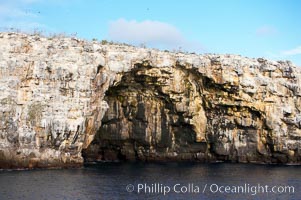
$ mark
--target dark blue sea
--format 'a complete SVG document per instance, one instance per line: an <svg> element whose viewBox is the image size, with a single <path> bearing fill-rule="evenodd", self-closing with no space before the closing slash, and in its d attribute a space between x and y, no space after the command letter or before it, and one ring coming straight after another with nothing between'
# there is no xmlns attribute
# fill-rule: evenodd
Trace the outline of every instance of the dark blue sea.
<svg viewBox="0 0 301 200"><path fill-rule="evenodd" d="M172 200L181 199L232 199L277 199L281 200L288 199L301 199L301 166L266 165L244 164L234 164L220 163L212 164L190 163L141 163L101 163L88 165L79 169L58 169L44 170L38 169L34 170L12 171L0 171L0 200L13 200L17 199L24 200L91 200L103 199L104 200L117 199L168 199Z"/></svg>

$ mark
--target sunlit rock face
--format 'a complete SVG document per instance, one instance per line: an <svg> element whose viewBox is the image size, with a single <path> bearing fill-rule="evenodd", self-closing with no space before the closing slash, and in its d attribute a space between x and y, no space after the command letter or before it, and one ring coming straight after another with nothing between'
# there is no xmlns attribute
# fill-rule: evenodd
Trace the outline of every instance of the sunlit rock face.
<svg viewBox="0 0 301 200"><path fill-rule="evenodd" d="M234 55L201 55L163 52L157 50L118 45L103 45L98 42L88 42L74 38L62 37L47 38L34 35L27 35L12 33L0 33L0 168L20 168L81 166L84 161L142 160L147 161L180 161L185 160L207 162L223 161L240 162L283 163L300 164L301 113L301 70L289 62L276 62L263 59L252 59Z"/></svg>

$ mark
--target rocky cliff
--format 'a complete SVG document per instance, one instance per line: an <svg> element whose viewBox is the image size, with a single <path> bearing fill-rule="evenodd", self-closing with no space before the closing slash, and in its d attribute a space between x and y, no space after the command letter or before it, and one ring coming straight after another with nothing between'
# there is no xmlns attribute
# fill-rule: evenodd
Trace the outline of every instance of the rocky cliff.
<svg viewBox="0 0 301 200"><path fill-rule="evenodd" d="M0 33L0 168L53 167L81 166L84 161L119 160L161 160L183 160L209 162L221 161L301 164L301 70L289 62L280 61L276 62L263 59L252 59L234 55L201 55L163 52L161 51L114 44L109 45L96 42L90 42L68 37L45 37L12 33Z"/></svg>

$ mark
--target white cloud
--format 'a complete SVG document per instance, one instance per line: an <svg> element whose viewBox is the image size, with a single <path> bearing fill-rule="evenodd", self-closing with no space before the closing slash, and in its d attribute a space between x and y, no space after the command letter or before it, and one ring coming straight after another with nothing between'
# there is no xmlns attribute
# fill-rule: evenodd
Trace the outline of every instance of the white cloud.
<svg viewBox="0 0 301 200"><path fill-rule="evenodd" d="M139 22L135 20L118 19L118 20L110 22L109 27L109 38L115 41L130 43L135 45L144 44L152 46L150 47L165 48L180 48L180 46L183 50L196 51L201 51L202 49L201 45L196 42L186 40L179 30L174 26L170 24L158 21L147 20Z"/></svg>
<svg viewBox="0 0 301 200"><path fill-rule="evenodd" d="M277 32L276 28L272 27L274 26L265 25L260 27L256 30L256 35L261 36L268 36L276 34Z"/></svg>
<svg viewBox="0 0 301 200"><path fill-rule="evenodd" d="M288 50L282 52L283 55L291 56L296 55L301 55L301 46L297 46L296 48Z"/></svg>

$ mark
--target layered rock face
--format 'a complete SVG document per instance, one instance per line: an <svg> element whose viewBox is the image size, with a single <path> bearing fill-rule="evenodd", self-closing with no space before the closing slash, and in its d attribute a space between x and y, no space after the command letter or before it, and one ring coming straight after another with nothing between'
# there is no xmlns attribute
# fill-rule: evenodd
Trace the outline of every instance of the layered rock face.
<svg viewBox="0 0 301 200"><path fill-rule="evenodd" d="M276 62L263 59L252 59L234 55L202 55L162 52L157 50L118 45L102 45L97 42L88 42L73 38L56 37L46 38L35 35L27 35L12 33L0 33L0 168L31 167L57 167L80 166L85 161L120 160L167 161L171 160L178 161L183 160L209 162L221 161L300 164L301 160L301 112L301 70L289 62Z"/></svg>

